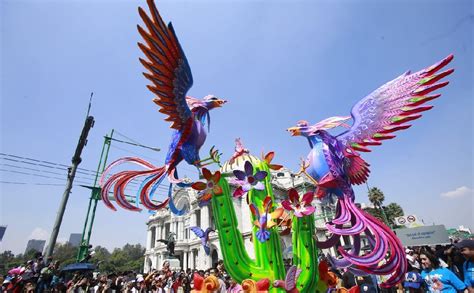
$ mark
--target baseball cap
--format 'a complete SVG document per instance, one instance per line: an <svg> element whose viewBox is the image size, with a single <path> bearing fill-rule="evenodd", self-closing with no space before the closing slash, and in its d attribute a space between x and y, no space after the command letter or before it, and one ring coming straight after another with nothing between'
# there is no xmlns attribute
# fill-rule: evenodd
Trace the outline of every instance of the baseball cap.
<svg viewBox="0 0 474 293"><path fill-rule="evenodd" d="M408 287L416 289L420 288L422 281L421 275L415 272L407 272L405 276L405 280L403 284L404 287Z"/></svg>
<svg viewBox="0 0 474 293"><path fill-rule="evenodd" d="M474 240L466 239L465 239L453 245L456 247L460 249L465 248L474 249Z"/></svg>

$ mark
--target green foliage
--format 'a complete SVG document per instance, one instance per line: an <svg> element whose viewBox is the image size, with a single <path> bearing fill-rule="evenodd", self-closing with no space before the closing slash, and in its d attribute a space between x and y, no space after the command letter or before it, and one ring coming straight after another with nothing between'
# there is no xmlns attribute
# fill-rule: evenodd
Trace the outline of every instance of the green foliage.
<svg viewBox="0 0 474 293"><path fill-rule="evenodd" d="M378 188L376 187L374 187L370 189L368 195L369 201L376 207L381 207L385 199L384 193Z"/></svg>
<svg viewBox="0 0 474 293"><path fill-rule="evenodd" d="M64 244L56 244L53 252L53 256L54 260L56 260L60 262L60 267L76 262L77 247L75 247L68 243Z"/></svg>
<svg viewBox="0 0 474 293"><path fill-rule="evenodd" d="M383 206L386 215L387 217L387 219L392 227L396 224L395 223L394 219L396 218L404 215L404 212L400 205L396 203L391 203L384 207Z"/></svg>
<svg viewBox="0 0 474 293"><path fill-rule="evenodd" d="M145 248L139 244L132 245L127 243L123 248L117 248L111 253L105 248L99 246L94 249L95 253L92 258L92 262L98 264L100 271L107 272L114 272L133 271L140 272L143 270L144 256Z"/></svg>
<svg viewBox="0 0 474 293"><path fill-rule="evenodd" d="M16 259L14 254L10 251L4 251L4 252L0 254L0 273L1 275L5 275L8 270L16 266L18 266L18 260Z"/></svg>
<svg viewBox="0 0 474 293"><path fill-rule="evenodd" d="M403 216L404 212L400 205L396 203L391 203L386 206L382 206L385 199L384 193L377 187L374 187L369 190L368 196L369 200L374 206L373 208L365 208L364 211L379 219L389 226L393 228L397 228L394 219L397 217Z"/></svg>
<svg viewBox="0 0 474 293"><path fill-rule="evenodd" d="M111 254L106 248L99 246L94 248L94 254L90 260L90 262L98 265L98 269L103 272L116 272L131 271L142 272L143 268L144 256L145 248L139 244L132 245L127 243L123 248L116 248ZM12 268L24 265L29 260L34 259L34 255L35 251L31 251L25 254L19 254L16 256L10 251L5 251L0 254L0 274L5 274ZM53 255L54 260L60 261L60 268L76 262L77 248L72 246L69 244L56 244Z"/></svg>

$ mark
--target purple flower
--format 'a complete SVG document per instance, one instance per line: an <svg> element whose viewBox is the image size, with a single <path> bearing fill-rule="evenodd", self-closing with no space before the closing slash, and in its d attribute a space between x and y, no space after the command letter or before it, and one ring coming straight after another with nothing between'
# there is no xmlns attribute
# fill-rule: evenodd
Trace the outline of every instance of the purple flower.
<svg viewBox="0 0 474 293"><path fill-rule="evenodd" d="M236 179L231 180L231 182L238 185L238 188L234 191L233 196L236 197L241 197L247 194L251 189L260 190L264 190L264 185L262 182L267 175L267 171L259 171L253 174L253 168L252 164L248 161L246 161L244 166L245 172L240 170L234 170L233 173L235 175Z"/></svg>
<svg viewBox="0 0 474 293"><path fill-rule="evenodd" d="M311 205L311 203L314 197L314 192L308 192L302 196L302 200L296 190L292 188L289 191L289 200L285 200L281 203L285 210L293 211L295 216L299 218L305 216L312 215L315 211L315 207Z"/></svg>

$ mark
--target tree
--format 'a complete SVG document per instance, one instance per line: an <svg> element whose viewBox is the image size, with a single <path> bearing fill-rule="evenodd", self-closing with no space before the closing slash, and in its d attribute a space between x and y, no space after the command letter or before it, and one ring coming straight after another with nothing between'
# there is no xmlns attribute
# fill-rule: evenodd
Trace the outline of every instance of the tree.
<svg viewBox="0 0 474 293"><path fill-rule="evenodd" d="M390 225L393 227L395 226L395 222L394 219L398 217L400 217L404 215L404 212L402 208L399 204L395 203L391 203L384 207L383 207L388 220Z"/></svg>
<svg viewBox="0 0 474 293"><path fill-rule="evenodd" d="M68 243L62 244L58 243L60 244L56 244L53 255L53 259L59 261L60 261L60 265L63 266L77 262L76 261L77 247L73 247L72 245Z"/></svg>
<svg viewBox="0 0 474 293"><path fill-rule="evenodd" d="M374 187L370 189L368 195L369 201L377 208L381 208L382 205L385 199L384 193L378 188L376 187Z"/></svg>
<svg viewBox="0 0 474 293"><path fill-rule="evenodd" d="M403 210L399 204L395 203L391 203L386 206L382 206L385 199L384 193L377 187L374 187L369 190L368 195L369 201L373 204L374 208L367 207L363 210L377 218L392 228L396 228L394 219L397 217L403 216L404 214Z"/></svg>

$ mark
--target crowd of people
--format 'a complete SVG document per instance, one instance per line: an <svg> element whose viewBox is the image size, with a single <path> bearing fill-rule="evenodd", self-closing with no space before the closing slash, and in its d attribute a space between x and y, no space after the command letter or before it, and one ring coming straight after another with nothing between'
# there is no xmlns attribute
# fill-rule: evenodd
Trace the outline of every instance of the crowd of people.
<svg viewBox="0 0 474 293"><path fill-rule="evenodd" d="M207 270L174 270L170 268L169 262L165 261L159 271L155 269L146 274L137 273L132 271L103 274L90 271L75 272L68 275L65 271L59 270L60 263L50 258L45 263L41 255L37 255L34 260L30 260L23 266L11 269L7 276L1 277L2 292L146 292L169 293L191 293L193 289L196 278L206 279L208 277L214 278L219 285L215 293L232 293L243 292L242 287L228 275L221 260L215 267ZM372 275L362 276L355 276L348 270L341 271L337 269L331 269L340 278L336 287L328 291L339 292L369 292L373 293L392 292L461 292L474 293L474 240L464 240L453 245L446 246L406 248L406 255L409 268L404 282L393 288L383 289L379 286L384 279Z"/></svg>

